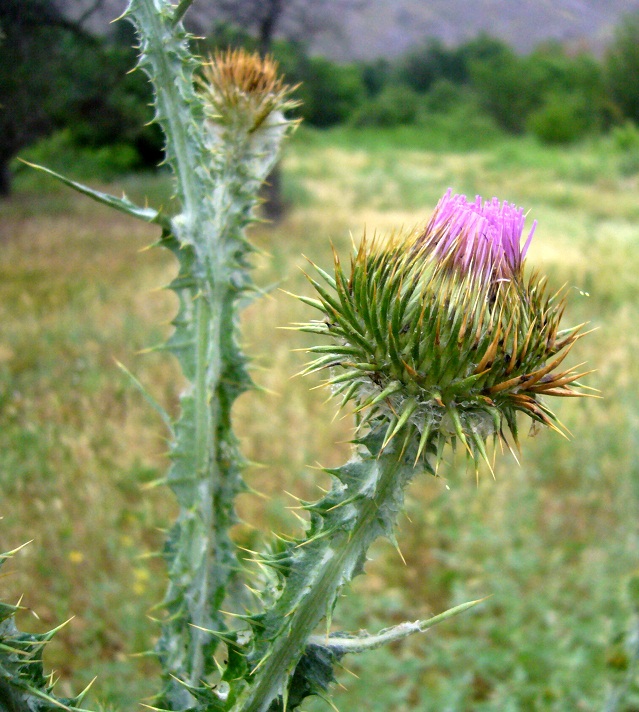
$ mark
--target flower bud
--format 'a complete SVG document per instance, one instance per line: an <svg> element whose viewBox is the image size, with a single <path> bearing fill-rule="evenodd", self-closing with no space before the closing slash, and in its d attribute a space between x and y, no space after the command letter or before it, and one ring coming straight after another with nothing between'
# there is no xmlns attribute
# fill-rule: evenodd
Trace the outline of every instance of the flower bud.
<svg viewBox="0 0 639 712"><path fill-rule="evenodd" d="M201 93L205 101L207 113L213 122L231 124L238 122L244 124L249 132L259 129L267 119L281 121L284 111L298 105L289 97L294 88L287 86L279 76L277 63L270 57L262 58L257 54L252 54L240 49L215 54L203 67L202 75L198 82Z"/></svg>
<svg viewBox="0 0 639 712"><path fill-rule="evenodd" d="M328 288L311 278L320 299L303 299L324 313L324 319L301 326L302 330L328 335L331 343L308 349L315 357L304 372L330 369L329 385L344 403L352 401L370 427L385 427L385 445L402 432L406 442L416 436L416 462L430 448L440 454L444 444L461 442L475 462L487 458L485 444L489 437L506 439L507 430L517 444L517 412L526 413L533 421L559 430L557 419L546 403L546 396L582 396L576 369L562 370L561 365L580 333L581 326L559 330L565 300L561 293L548 296L545 278L524 274L524 259L535 228L534 224L522 248L521 241L525 218L522 210L498 199L471 201L447 191L425 228L383 239L364 237L352 260L348 278L335 254L335 278L318 269Z"/></svg>

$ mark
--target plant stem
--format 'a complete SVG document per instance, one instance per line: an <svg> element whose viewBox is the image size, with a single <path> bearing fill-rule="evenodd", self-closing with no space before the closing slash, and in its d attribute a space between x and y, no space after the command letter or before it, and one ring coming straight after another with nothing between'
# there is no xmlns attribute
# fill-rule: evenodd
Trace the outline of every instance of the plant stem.
<svg viewBox="0 0 639 712"><path fill-rule="evenodd" d="M271 709L271 703L279 696L286 700L288 681L303 653L309 638L324 615L330 621L331 611L341 588L362 570L370 544L380 535L391 536L396 517L402 506L404 489L415 473L424 470L424 465L414 466L415 450L409 446L410 454L392 445L381 453L382 434L378 432L367 436L365 443L367 451L338 470L330 472L340 480L326 498L312 508L323 518L319 530L312 531L308 539L298 544L291 553L292 563L282 595L261 621L264 631L262 643L249 658L255 666L247 689L232 708L232 712L264 712Z"/></svg>
<svg viewBox="0 0 639 712"><path fill-rule="evenodd" d="M166 158L175 173L176 193L183 209L165 227L160 243L171 251L179 262L179 274L170 286L179 297L179 311L173 322L176 329L164 348L176 356L189 383L181 399L181 413L170 450L172 463L167 478L181 508L165 548L170 583L165 599L167 614L157 648L165 673L166 687L162 704L173 710L184 710L196 703L192 692L217 669L213 658L218 639L208 631L227 630L222 608L239 608L238 602L224 600L239 568L229 530L235 522L234 499L245 488L241 478L243 463L232 428L231 411L235 398L253 386L245 367L246 360L237 343L238 302L252 286L247 255L253 250L242 233L252 218L259 187L275 161L289 124L282 116L277 123L254 127L248 122L231 122L224 116L210 117L201 94L194 89L194 72L198 65L188 50L188 38L178 19L190 3L185 0L176 7L166 0L131 0L128 12L140 35L140 66L147 72L155 90L156 118L166 135Z"/></svg>

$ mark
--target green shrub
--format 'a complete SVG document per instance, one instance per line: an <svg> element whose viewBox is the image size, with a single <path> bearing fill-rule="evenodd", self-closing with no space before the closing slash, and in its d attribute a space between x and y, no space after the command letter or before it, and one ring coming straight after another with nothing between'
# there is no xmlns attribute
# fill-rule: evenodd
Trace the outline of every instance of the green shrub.
<svg viewBox="0 0 639 712"><path fill-rule="evenodd" d="M487 147L504 134L494 120L488 115L474 101L465 101L447 112L436 112L424 114L420 119L420 125L431 138L431 149L438 150L465 151Z"/></svg>
<svg viewBox="0 0 639 712"><path fill-rule="evenodd" d="M636 79L639 74L639 11L625 17L618 26L614 40L608 51L605 62L605 76L606 86L619 116L639 122L639 84Z"/></svg>
<svg viewBox="0 0 639 712"><path fill-rule="evenodd" d="M163 139L157 125L150 125L152 93L148 82L141 72L129 72L136 64L136 53L131 47L135 36L126 23L118 23L116 30L109 39L93 37L66 19L46 0L4 0L0 14L0 181L0 192L10 190L8 163L27 147L56 131L65 130L65 143L103 153L98 160L113 171L156 166L163 158Z"/></svg>
<svg viewBox="0 0 639 712"><path fill-rule="evenodd" d="M532 113L529 117L526 124L529 131L545 144L567 144L582 138L588 127L588 123L586 119L583 98L575 95L551 95L538 110Z"/></svg>
<svg viewBox="0 0 639 712"><path fill-rule="evenodd" d="M399 63L397 71L397 76L399 80L418 92L427 92L438 79L446 78L459 84L465 80L465 66L457 51L447 49L441 41L436 39L429 41L424 45L408 53Z"/></svg>
<svg viewBox="0 0 639 712"><path fill-rule="evenodd" d="M432 87L426 95L426 106L428 110L435 113L448 112L456 108L469 100L469 94L466 88L456 84L446 79L440 79L434 83Z"/></svg>
<svg viewBox="0 0 639 712"><path fill-rule="evenodd" d="M619 170L622 175L629 176L639 173L639 127L631 121L627 121L624 125L616 127L612 130L611 135L612 144L614 148L619 155Z"/></svg>
<svg viewBox="0 0 639 712"><path fill-rule="evenodd" d="M419 97L413 90L406 86L396 85L388 85L379 95L362 105L354 116L354 125L359 126L372 126L389 127L410 124L416 120L419 106Z"/></svg>
<svg viewBox="0 0 639 712"><path fill-rule="evenodd" d="M619 151L639 151L639 128L633 121L628 121L620 126L614 127L611 133L613 144Z"/></svg>
<svg viewBox="0 0 639 712"><path fill-rule="evenodd" d="M524 60L511 50L506 50L498 57L493 57L485 61L475 61L471 63L472 86L477 93L483 109L504 129L512 133L522 133L528 116L540 102L540 91L538 83L524 68Z"/></svg>
<svg viewBox="0 0 639 712"><path fill-rule="evenodd" d="M389 60L385 58L379 58L372 62L362 64L361 67L362 78L367 94L372 97L376 96L390 83L393 66Z"/></svg>
<svg viewBox="0 0 639 712"><path fill-rule="evenodd" d="M95 147L77 145L70 129L63 129L46 138L39 141L20 153L20 158L41 165L46 165L57 171L66 171L76 179L109 181L120 175L141 168L138 152L130 143L120 142ZM25 173L23 165L17 162L13 165L15 174ZM39 175L29 172L28 176L30 180L40 179Z"/></svg>
<svg viewBox="0 0 639 712"><path fill-rule="evenodd" d="M348 120L360 106L366 96L360 71L356 66L336 64L322 57L305 58L298 76L285 72L288 81L301 82L297 95L302 102L300 110L303 119L313 126L328 127Z"/></svg>
<svg viewBox="0 0 639 712"><path fill-rule="evenodd" d="M506 49L500 54L471 62L472 85L483 107L501 127L512 133L521 133L538 124L540 128L535 130L549 136L553 142L552 127L546 126L556 117L562 125L557 131L558 141L562 142L578 128L577 135L591 128L597 128L603 124L605 100L600 67L594 58L585 54L569 57L560 45L549 44L526 56L516 55L513 50ZM559 110L562 103L567 105L564 110ZM568 127L575 121L576 127Z"/></svg>
<svg viewBox="0 0 639 712"><path fill-rule="evenodd" d="M149 83L141 71L130 71L136 62L136 57L130 46L134 38L120 29L121 37L111 44L105 44L99 51L85 59L74 72L66 103L59 111L58 125L68 130L74 143L79 146L109 151L113 144L127 144L133 168L154 167L163 159L163 138L157 124L150 124L152 95Z"/></svg>

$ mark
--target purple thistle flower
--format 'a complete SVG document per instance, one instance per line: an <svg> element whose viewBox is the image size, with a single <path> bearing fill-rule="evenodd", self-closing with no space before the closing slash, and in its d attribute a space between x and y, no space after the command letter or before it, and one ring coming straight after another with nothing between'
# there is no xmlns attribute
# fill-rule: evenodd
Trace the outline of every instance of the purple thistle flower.
<svg viewBox="0 0 639 712"><path fill-rule="evenodd" d="M521 242L525 219L524 210L505 201L501 204L497 198L484 201L478 195L472 203L463 195L452 195L450 188L439 202L432 217L417 242L419 247L442 259L451 259L454 266L466 273L472 271L483 279L493 280L506 279L519 275L537 224L535 220L522 249Z"/></svg>

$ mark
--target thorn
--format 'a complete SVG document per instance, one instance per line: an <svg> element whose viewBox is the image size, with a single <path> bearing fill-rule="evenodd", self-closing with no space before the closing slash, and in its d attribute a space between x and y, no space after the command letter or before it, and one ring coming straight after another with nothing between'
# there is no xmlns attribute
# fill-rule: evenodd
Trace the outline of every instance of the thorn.
<svg viewBox="0 0 639 712"><path fill-rule="evenodd" d="M466 449L471 458L473 458L473 454L465 434L463 430L463 426L458 412L456 408L451 404L447 410L447 412L450 416L453 421L455 428L456 435L462 443Z"/></svg>
<svg viewBox="0 0 639 712"><path fill-rule="evenodd" d="M301 498L286 490L283 490L284 493L295 500L297 502L302 503L302 502Z"/></svg>
<svg viewBox="0 0 639 712"><path fill-rule="evenodd" d="M258 663L253 669L251 672L252 675L256 675L255 674L259 669L267 660L270 656L268 652Z"/></svg>
<svg viewBox="0 0 639 712"><path fill-rule="evenodd" d="M398 421L397 417L392 417L387 428L385 436L380 450L380 454L385 449L393 435L395 434L395 428Z"/></svg>
<svg viewBox="0 0 639 712"><path fill-rule="evenodd" d="M309 525L308 524L307 520L306 520L297 512L293 510L294 509L290 507L286 508L296 517L296 519L305 526Z"/></svg>
<svg viewBox="0 0 639 712"><path fill-rule="evenodd" d="M397 420L393 419L390 421L386 436L382 445L381 450L384 450L388 444L392 439L406 423L418 407L417 403L414 399L410 398L403 403L403 411L401 415Z"/></svg>
<svg viewBox="0 0 639 712"><path fill-rule="evenodd" d="M432 427L430 423L425 425L421 435L416 456L415 458L414 465L416 467L418 461L424 452L431 432Z"/></svg>
<svg viewBox="0 0 639 712"><path fill-rule="evenodd" d="M473 443L477 448L482 458L487 465L491 473L494 481L496 480L495 473L487 454L484 443L481 439L480 436L473 432L472 435ZM476 469L477 472L477 466Z"/></svg>
<svg viewBox="0 0 639 712"><path fill-rule="evenodd" d="M144 492L155 488L159 486L167 484L168 481L166 477L162 477L145 483L140 484L139 487L140 491Z"/></svg>
<svg viewBox="0 0 639 712"><path fill-rule="evenodd" d="M404 565L407 566L407 563L397 541L393 541L392 544L393 542L394 547L399 555Z"/></svg>
<svg viewBox="0 0 639 712"><path fill-rule="evenodd" d="M361 678L355 673L344 665L344 664L340 662L339 664L340 666L343 670L357 679Z"/></svg>
<svg viewBox="0 0 639 712"><path fill-rule="evenodd" d="M229 611L225 611L220 609L219 613L226 615L230 617L235 618L242 620L246 620L251 617L249 614L242 614L234 613Z"/></svg>
<svg viewBox="0 0 639 712"><path fill-rule="evenodd" d="M0 554L0 560L11 558L15 554L17 553L30 544L35 540L31 539L18 547L10 551Z"/></svg>
<svg viewBox="0 0 639 712"><path fill-rule="evenodd" d="M327 531L320 532L313 536L303 541L298 543L294 548L300 548L309 544L327 537L332 534L332 530L325 530Z"/></svg>
<svg viewBox="0 0 639 712"><path fill-rule="evenodd" d="M356 494L351 497L341 501L326 510L327 513L335 510L343 506L345 506L358 499L361 496L358 494Z"/></svg>
<svg viewBox="0 0 639 712"><path fill-rule="evenodd" d="M214 631L198 625L191 623L187 624L193 628L197 629L210 634L228 644L234 644L234 641L226 635L228 634L217 631Z"/></svg>
<svg viewBox="0 0 639 712"><path fill-rule="evenodd" d="M76 700L79 704L81 704L88 691L90 690L93 685L93 684L98 678L97 674L91 681L77 697Z"/></svg>
<svg viewBox="0 0 639 712"><path fill-rule="evenodd" d="M75 618L75 616L71 616L71 617L51 630L46 633L42 643L43 644L49 643L53 636L63 628Z"/></svg>
<svg viewBox="0 0 639 712"><path fill-rule="evenodd" d="M340 712L339 710L332 701L332 700L327 697L324 695L317 692L315 694L325 701L334 711L335 712Z"/></svg>

